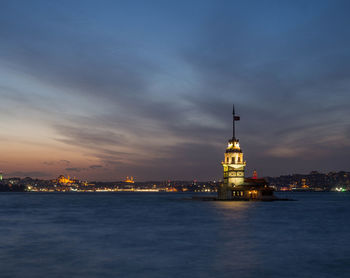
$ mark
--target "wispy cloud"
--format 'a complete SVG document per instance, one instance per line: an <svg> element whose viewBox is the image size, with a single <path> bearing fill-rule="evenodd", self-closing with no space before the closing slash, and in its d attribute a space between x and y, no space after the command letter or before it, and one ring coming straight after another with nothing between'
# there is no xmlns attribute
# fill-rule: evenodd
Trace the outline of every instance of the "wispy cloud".
<svg viewBox="0 0 350 278"><path fill-rule="evenodd" d="M57 161L44 161L43 164L49 166L66 165L66 166L70 164L70 161L68 160L59 160Z"/></svg>
<svg viewBox="0 0 350 278"><path fill-rule="evenodd" d="M13 171L15 172L11 172L5 175L8 177L26 177L39 178L48 177L52 176L50 174L46 172L36 171Z"/></svg>
<svg viewBox="0 0 350 278"><path fill-rule="evenodd" d="M99 169L104 167L101 165L90 165L89 168L92 169Z"/></svg>
<svg viewBox="0 0 350 278"><path fill-rule="evenodd" d="M85 168L71 167L68 168L65 168L66 171L73 172L80 172L88 169Z"/></svg>

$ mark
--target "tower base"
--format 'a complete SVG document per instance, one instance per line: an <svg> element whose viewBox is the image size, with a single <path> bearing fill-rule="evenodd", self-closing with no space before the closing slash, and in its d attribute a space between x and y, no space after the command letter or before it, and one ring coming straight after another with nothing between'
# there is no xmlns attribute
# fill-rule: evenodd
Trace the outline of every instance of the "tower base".
<svg viewBox="0 0 350 278"><path fill-rule="evenodd" d="M218 195L217 200L265 200L277 198L273 195L274 190L268 186L267 182L263 179L245 179L244 184L238 186L223 184L220 185L218 189Z"/></svg>

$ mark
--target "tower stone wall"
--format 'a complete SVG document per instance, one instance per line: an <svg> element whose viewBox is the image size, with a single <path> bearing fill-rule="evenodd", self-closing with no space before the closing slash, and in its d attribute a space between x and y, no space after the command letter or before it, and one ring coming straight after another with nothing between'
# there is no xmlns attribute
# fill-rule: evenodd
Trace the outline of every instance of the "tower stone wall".
<svg viewBox="0 0 350 278"><path fill-rule="evenodd" d="M240 186L244 184L245 174L245 169L246 163L244 160L243 153L240 147L239 140L237 139L231 139L228 143L225 153L224 161L222 162L223 170L223 182L219 189L219 199L232 199L232 192L234 189L234 187Z"/></svg>

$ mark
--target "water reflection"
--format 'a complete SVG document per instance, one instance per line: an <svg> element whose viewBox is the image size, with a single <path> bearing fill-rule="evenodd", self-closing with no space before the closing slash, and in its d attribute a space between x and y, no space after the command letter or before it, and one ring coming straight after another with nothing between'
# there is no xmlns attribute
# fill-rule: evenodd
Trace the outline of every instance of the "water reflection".
<svg viewBox="0 0 350 278"><path fill-rule="evenodd" d="M236 201L232 202L229 201L225 202L213 202L213 206L214 206L216 211L221 217L236 218L240 218L245 217L249 210L254 204L253 202Z"/></svg>
<svg viewBox="0 0 350 278"><path fill-rule="evenodd" d="M350 268L347 262L350 258L350 240L347 236L350 232L350 199L333 194L313 195L297 195L298 202L265 203L257 202L210 202L184 201L182 194L129 194L0 194L0 257L1 277L154 277L294 277L345 277Z"/></svg>
<svg viewBox="0 0 350 278"><path fill-rule="evenodd" d="M232 277L233 275L236 277L258 277L259 266L261 263L258 256L257 247L254 237L254 231L252 231L250 223L251 221L250 214L256 203L251 202L238 202L215 202L214 206L217 213L219 229L216 236L218 246L215 252L214 261L213 259L212 267L221 273L222 277Z"/></svg>

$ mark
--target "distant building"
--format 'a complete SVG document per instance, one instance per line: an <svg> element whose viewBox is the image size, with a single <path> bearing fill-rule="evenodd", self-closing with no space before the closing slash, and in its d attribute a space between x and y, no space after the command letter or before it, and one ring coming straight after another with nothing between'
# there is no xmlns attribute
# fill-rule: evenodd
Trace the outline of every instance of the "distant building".
<svg viewBox="0 0 350 278"><path fill-rule="evenodd" d="M3 180L3 175L0 171L0 181Z"/></svg>
<svg viewBox="0 0 350 278"><path fill-rule="evenodd" d="M128 175L125 180L124 181L124 182L134 184L135 182L133 177L131 176L129 179Z"/></svg>
<svg viewBox="0 0 350 278"><path fill-rule="evenodd" d="M247 200L254 199L259 200L273 198L273 189L269 187L267 182L263 179L258 179L256 170L252 178L245 178L245 169L246 163L243 158L243 152L240 147L239 141L235 135L235 121L240 120L240 117L235 115L235 111L233 106L233 137L228 141L228 145L225 152L225 157L222 163L223 169L223 182L218 189L218 200Z"/></svg>
<svg viewBox="0 0 350 278"><path fill-rule="evenodd" d="M71 179L70 176L65 177L64 175L61 175L55 180L52 181L59 184L66 185L76 183L76 180L75 179Z"/></svg>

